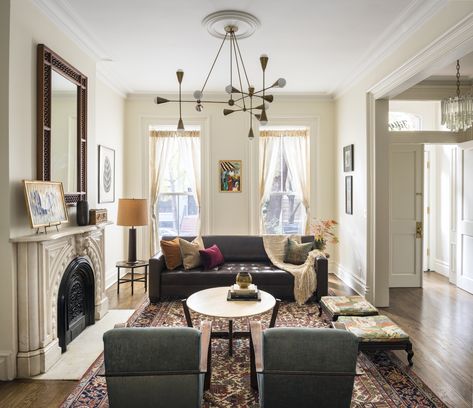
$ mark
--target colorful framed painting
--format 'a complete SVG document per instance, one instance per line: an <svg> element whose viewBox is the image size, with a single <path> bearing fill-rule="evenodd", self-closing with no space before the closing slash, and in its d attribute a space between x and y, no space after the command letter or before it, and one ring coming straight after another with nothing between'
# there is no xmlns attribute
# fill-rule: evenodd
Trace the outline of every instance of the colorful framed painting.
<svg viewBox="0 0 473 408"><path fill-rule="evenodd" d="M242 191L241 181L242 175L242 160L220 160L218 165L219 173L219 186L220 192L228 192L237 193Z"/></svg>
<svg viewBox="0 0 473 408"><path fill-rule="evenodd" d="M61 182L39 181L33 181L23 180L26 203L32 228L36 228L57 225L69 222L64 196L63 186Z"/></svg>
<svg viewBox="0 0 473 408"><path fill-rule="evenodd" d="M113 149L100 145L99 144L98 149L98 203L113 203L115 200L115 152Z"/></svg>
<svg viewBox="0 0 473 408"><path fill-rule="evenodd" d="M352 143L351 145L345 146L343 149L343 154L344 172L347 172L354 171L354 146Z"/></svg>
<svg viewBox="0 0 473 408"><path fill-rule="evenodd" d="M345 210L346 214L353 214L353 176L346 176L345 179Z"/></svg>

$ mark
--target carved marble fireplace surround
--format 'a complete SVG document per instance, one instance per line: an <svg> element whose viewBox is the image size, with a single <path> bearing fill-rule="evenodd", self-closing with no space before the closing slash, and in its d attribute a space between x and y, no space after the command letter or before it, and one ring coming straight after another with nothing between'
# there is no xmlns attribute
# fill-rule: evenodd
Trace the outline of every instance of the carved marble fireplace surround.
<svg viewBox="0 0 473 408"><path fill-rule="evenodd" d="M101 319L108 312L108 299L105 293L104 242L104 225L79 227L75 226L62 228L57 232L50 232L46 234L38 234L12 239L15 246L17 261L18 336L17 377L30 377L45 372L58 361L61 355L57 333L57 306L59 286L63 275L70 262L77 257L85 257L93 268L95 284L95 320Z"/></svg>

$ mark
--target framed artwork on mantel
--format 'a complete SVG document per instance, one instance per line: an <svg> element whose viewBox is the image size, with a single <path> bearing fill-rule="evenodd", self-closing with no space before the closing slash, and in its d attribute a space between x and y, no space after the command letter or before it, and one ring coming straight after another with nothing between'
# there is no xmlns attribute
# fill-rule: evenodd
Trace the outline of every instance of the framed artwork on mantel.
<svg viewBox="0 0 473 408"><path fill-rule="evenodd" d="M113 203L115 200L115 152L113 149L100 145L99 144L98 149L98 203Z"/></svg>
<svg viewBox="0 0 473 408"><path fill-rule="evenodd" d="M219 171L219 191L222 192L238 193L242 191L241 186L242 160L220 160L218 165Z"/></svg>
<svg viewBox="0 0 473 408"><path fill-rule="evenodd" d="M354 146L352 143L351 145L345 146L343 149L343 154L344 172L347 172L354 171Z"/></svg>

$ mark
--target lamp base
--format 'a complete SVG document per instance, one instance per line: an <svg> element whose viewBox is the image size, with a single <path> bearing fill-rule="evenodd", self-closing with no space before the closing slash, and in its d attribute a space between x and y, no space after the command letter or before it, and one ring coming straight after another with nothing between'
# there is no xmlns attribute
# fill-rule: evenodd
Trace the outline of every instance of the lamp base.
<svg viewBox="0 0 473 408"><path fill-rule="evenodd" d="M128 258L127 262L130 264L134 264L137 263L136 252L136 229L133 227L129 229L128 254Z"/></svg>

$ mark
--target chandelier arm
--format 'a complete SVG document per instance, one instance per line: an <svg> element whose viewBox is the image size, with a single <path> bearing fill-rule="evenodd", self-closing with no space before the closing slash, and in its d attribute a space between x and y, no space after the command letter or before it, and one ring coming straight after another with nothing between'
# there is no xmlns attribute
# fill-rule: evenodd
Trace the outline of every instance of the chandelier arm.
<svg viewBox="0 0 473 408"><path fill-rule="evenodd" d="M229 33L226 33L224 38L223 39L216 56L213 62L209 72L207 76L201 91L203 93L209 78L212 72L216 62L219 56L225 42L227 38L228 34Z"/></svg>
<svg viewBox="0 0 473 408"><path fill-rule="evenodd" d="M255 96L260 93L266 93L264 92L275 87L276 86L272 85L270 86L269 86L258 91L255 91L254 94Z"/></svg>
<svg viewBox="0 0 473 408"><path fill-rule="evenodd" d="M241 79L241 75L238 58L236 47L233 47L235 56L235 63L236 61L237 70L240 86L240 92L242 96L241 100L243 101L243 106L246 107L244 94L243 89L242 81ZM231 40L236 41L236 39L233 32L232 34L231 32Z"/></svg>
<svg viewBox="0 0 473 408"><path fill-rule="evenodd" d="M233 52L233 42L231 36L230 38L230 82L231 90L233 87L233 82L232 78L233 70L233 65L232 67L233 60L232 56ZM230 99L232 99L232 93L230 93Z"/></svg>
<svg viewBox="0 0 473 408"><path fill-rule="evenodd" d="M180 102L185 103L195 103L195 100L180 100L182 101L176 100L167 100L167 102L172 103L178 103ZM200 101L203 103L214 103L218 104L219 103L223 104L227 104L227 101L221 101L205 100Z"/></svg>
<svg viewBox="0 0 473 408"><path fill-rule="evenodd" d="M247 81L248 87L250 87L250 83L248 77L244 63L241 53L239 45L236 37L234 36L235 43L236 45L243 69Z"/></svg>

